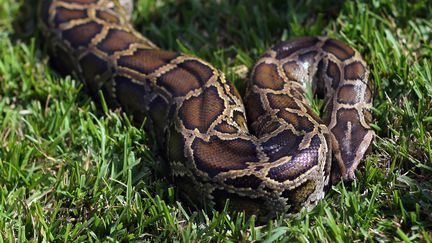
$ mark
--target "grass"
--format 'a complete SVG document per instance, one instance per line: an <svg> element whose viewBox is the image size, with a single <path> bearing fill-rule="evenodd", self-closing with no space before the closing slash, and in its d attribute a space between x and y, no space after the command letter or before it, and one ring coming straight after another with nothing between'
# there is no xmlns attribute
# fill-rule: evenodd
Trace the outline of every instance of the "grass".
<svg viewBox="0 0 432 243"><path fill-rule="evenodd" d="M135 9L133 20L139 30L163 48L182 51L201 57L226 72L228 77L241 89L245 80L245 70L251 68L256 57L274 43L294 36L309 35L326 35L340 39L354 46L364 54L376 85L373 114L374 120L373 127L377 134L372 151L357 172L358 180L352 184L337 183L312 212L303 211L294 218L280 218L258 227L254 219L226 212L191 211L186 204L179 202L174 187L166 182L166 169L151 148L151 140L141 128L132 126L130 120L122 112L99 109L91 100L80 83L72 78L59 76L48 66L46 53L38 48L36 35L30 35L19 38L13 27L23 1L0 0L0 242L25 241L234 241L277 241L328 242L377 241L432 242L432 11L432 3L427 0L420 1L374 0L365 2L307 1L300 3L279 0L267 1L227 0L213 1L195 0L181 1L139 0ZM31 19L27 18L23 30L34 30Z"/></svg>

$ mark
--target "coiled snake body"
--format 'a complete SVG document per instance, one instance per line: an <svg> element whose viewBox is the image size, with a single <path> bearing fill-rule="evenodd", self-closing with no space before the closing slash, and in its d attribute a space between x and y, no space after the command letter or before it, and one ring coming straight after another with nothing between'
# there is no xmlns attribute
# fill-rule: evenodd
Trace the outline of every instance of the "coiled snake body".
<svg viewBox="0 0 432 243"><path fill-rule="evenodd" d="M112 107L120 107L139 121L148 116L149 131L153 132L164 157L169 163L171 176L178 188L194 202L200 205L221 206L229 197L231 207L266 217L299 211L302 207L312 208L324 196L325 188L329 185L332 166L332 153L337 161L336 171L345 178L354 178L354 172L374 137L370 126L373 83L369 80L369 72L364 61L356 50L339 41L322 37L304 37L275 45L259 58L252 71L243 103L236 89L225 77L223 73L201 59L175 52L161 50L134 30L128 22L126 11L113 1L105 0L41 0L39 12L41 30L49 44L50 55L62 70L75 75L84 81L93 95L102 90L108 104ZM314 114L308 105L305 96L305 86L312 86L316 93L325 93L325 104L323 121Z"/></svg>

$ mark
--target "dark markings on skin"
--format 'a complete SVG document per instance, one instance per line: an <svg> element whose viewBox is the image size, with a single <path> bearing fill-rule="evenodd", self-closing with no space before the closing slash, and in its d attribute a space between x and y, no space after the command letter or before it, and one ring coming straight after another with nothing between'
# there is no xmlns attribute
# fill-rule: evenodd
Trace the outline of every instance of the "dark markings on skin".
<svg viewBox="0 0 432 243"><path fill-rule="evenodd" d="M247 111L247 115L249 123L252 123L258 119L258 118L266 113L267 112L263 109L259 94L253 92L248 95L245 100L245 106L248 107L254 107L254 109L248 109Z"/></svg>
<svg viewBox="0 0 432 243"><path fill-rule="evenodd" d="M326 70L324 69L327 63L327 60L322 59L318 62L317 67L317 73L315 77L313 79L313 84L314 84L316 88L315 91L315 95L320 99L324 99L325 96L327 91L329 91L327 89L325 79L326 81Z"/></svg>
<svg viewBox="0 0 432 243"><path fill-rule="evenodd" d="M280 133L272 137L267 141L262 143L263 150L269 158L269 162L273 162L283 157L293 155L298 152L297 147L298 149L298 143L299 145L303 138L304 137L295 135L289 130L285 130Z"/></svg>
<svg viewBox="0 0 432 243"><path fill-rule="evenodd" d="M273 119L271 119L271 120L265 123L260 123L263 125L259 128L255 128L254 126L254 133L257 135L255 136L262 137L268 135L266 134L271 134L275 131L280 127L280 122Z"/></svg>
<svg viewBox="0 0 432 243"><path fill-rule="evenodd" d="M239 132L237 128L231 125L224 121L222 122L216 126L215 127L216 130L222 133L235 134Z"/></svg>
<svg viewBox="0 0 432 243"><path fill-rule="evenodd" d="M256 166L255 169L255 171L259 171L265 167L263 166Z"/></svg>
<svg viewBox="0 0 432 243"><path fill-rule="evenodd" d="M198 82L199 82L200 86L204 86L209 80L213 75L213 70L208 66L196 60L188 60L178 64L178 67L188 71L191 75L193 75Z"/></svg>
<svg viewBox="0 0 432 243"><path fill-rule="evenodd" d="M280 165L269 170L269 176L270 178L279 182L283 182L288 180L292 180L296 179L299 175L304 173L310 169L314 166L318 164L318 149L320 145L320 141L317 135L312 138L311 143L309 147L300 151L295 151L295 153L292 152L288 155L293 155L290 161L286 163Z"/></svg>
<svg viewBox="0 0 432 243"><path fill-rule="evenodd" d="M258 87L266 89L280 90L283 89L284 85L284 81L280 76L277 70L277 66L274 64L270 64L262 63L255 67L255 70L252 76L252 82L254 82Z"/></svg>
<svg viewBox="0 0 432 243"><path fill-rule="evenodd" d="M127 50L130 45L134 43L140 43L141 41L142 40L130 32L125 30L117 29L110 29L107 34L105 38L96 45L98 49L110 55L118 51L122 51Z"/></svg>
<svg viewBox="0 0 432 243"><path fill-rule="evenodd" d="M358 79L363 80L365 75L365 67L359 62L354 62L350 64L345 66L344 69L345 75L345 79L352 80L356 80Z"/></svg>
<svg viewBox="0 0 432 243"><path fill-rule="evenodd" d="M244 176L243 176L235 178L230 178L226 179L224 183L228 185L234 186L238 188L249 188L256 189L261 185L262 181L262 180L254 175L246 175Z"/></svg>
<svg viewBox="0 0 432 243"><path fill-rule="evenodd" d="M330 60L328 60L327 73L327 74L332 80L332 85L331 85L333 89L336 89L338 87L341 77L341 73L337 64Z"/></svg>
<svg viewBox="0 0 432 243"><path fill-rule="evenodd" d="M337 98L338 102L342 104L349 104L353 105L361 101L362 97L361 98L362 92L360 92L361 88L360 86L348 84L344 84L346 85L341 86L338 91Z"/></svg>
<svg viewBox="0 0 432 243"><path fill-rule="evenodd" d="M324 108L324 112L325 110L323 117L322 115L322 119L326 125L329 125L331 118L332 113L331 112L333 109L334 103L333 105L333 100L331 99L329 99L326 104Z"/></svg>
<svg viewBox="0 0 432 243"><path fill-rule="evenodd" d="M241 101L242 99L238 91L233 84L229 81L227 81L227 85L224 85L224 88L229 95L228 94L229 100L231 105L235 105L236 103L236 101L232 98L235 97Z"/></svg>
<svg viewBox="0 0 432 243"><path fill-rule="evenodd" d="M116 84L116 96L123 109L130 114L132 114L135 120L142 121L147 114L143 108L146 102L145 97L146 92L143 86L137 84L133 82L130 78L122 76L115 76L114 80Z"/></svg>
<svg viewBox="0 0 432 243"><path fill-rule="evenodd" d="M258 120L254 121L250 126L251 132L258 137L261 137L266 135L267 133L266 129L275 119L277 123L277 121L273 115L271 114L267 114L263 116Z"/></svg>
<svg viewBox="0 0 432 243"><path fill-rule="evenodd" d="M247 131L247 125L245 115L244 113L236 110L236 111L233 112L233 120L237 123L239 127L241 127L243 131Z"/></svg>
<svg viewBox="0 0 432 243"><path fill-rule="evenodd" d="M189 99L184 101L179 110L179 117L183 123L186 128L191 130L198 129L202 133L206 133L212 123L221 115L223 110L225 109L224 105L224 101L220 98L217 90L215 87L211 87L204 90L200 95L196 97L192 97Z"/></svg>
<svg viewBox="0 0 432 243"><path fill-rule="evenodd" d="M288 41L279 43L280 44L275 45L272 49L277 52L276 57L278 59L282 59L287 57L299 50L311 47L316 45L319 40L318 38L314 37L303 37L305 38L301 38Z"/></svg>
<svg viewBox="0 0 432 243"><path fill-rule="evenodd" d="M61 7L57 7L55 16L54 21L55 26L57 27L61 24L66 23L70 21L78 19L82 19L88 17L87 11L85 10L73 10Z"/></svg>
<svg viewBox="0 0 432 243"><path fill-rule="evenodd" d="M205 83L209 80L212 75L212 70L205 65L194 60L192 61L187 61L181 64L176 68L172 69L160 76L157 80L158 85L165 88L171 94L175 97L184 96L189 92L196 89L203 87Z"/></svg>
<svg viewBox="0 0 432 243"><path fill-rule="evenodd" d="M287 63L283 64L283 69L285 73L285 74L290 81L292 81L303 82L306 77L303 75L304 73L302 69L296 61L291 61L289 62L285 62Z"/></svg>
<svg viewBox="0 0 432 243"><path fill-rule="evenodd" d="M116 15L112 14L107 11L103 11L97 10L96 13L96 17L105 21L108 23L120 24L118 23L120 23L119 19Z"/></svg>
<svg viewBox="0 0 432 243"><path fill-rule="evenodd" d="M370 124L368 123L372 122L372 115L370 110L368 109L363 109L363 115L365 118L366 123Z"/></svg>
<svg viewBox="0 0 432 243"><path fill-rule="evenodd" d="M75 50L79 47L86 47L90 45L91 44L91 40L102 30L102 25L99 24L95 22L91 22L79 25L67 30L62 31L63 38L67 40L71 45Z"/></svg>
<svg viewBox="0 0 432 243"><path fill-rule="evenodd" d="M282 94L274 94L270 93L266 95L269 102L270 107L274 109L277 109L284 110L287 108L296 110L300 110L300 108L292 97L288 95Z"/></svg>
<svg viewBox="0 0 432 243"><path fill-rule="evenodd" d="M99 76L103 74L108 71L108 65L107 61L99 57L92 53L88 53L80 59L79 63L82 68L83 72L84 79L89 88L93 91L91 92L96 92L99 88L100 82L101 81L96 78Z"/></svg>
<svg viewBox="0 0 432 243"><path fill-rule="evenodd" d="M304 100L305 98L305 89L304 91L303 87L297 85L291 84L290 87L289 93L290 95L298 100Z"/></svg>
<svg viewBox="0 0 432 243"><path fill-rule="evenodd" d="M348 46L344 43L340 41L331 39L328 39L325 43L322 48L326 51L336 56L337 58L342 60L342 61L352 57L355 53L353 49Z"/></svg>
<svg viewBox="0 0 432 243"><path fill-rule="evenodd" d="M143 74L148 74L152 73L161 67L172 61L175 58L179 56L179 53L168 51L157 50L145 49L138 49L131 55L121 56L117 61L118 66L128 68L136 71Z"/></svg>
<svg viewBox="0 0 432 243"><path fill-rule="evenodd" d="M287 123L292 125L297 131L312 132L314 128L314 124L310 121L308 117L297 115L299 114L289 112L289 111L282 110L277 113L278 117L280 117L284 119Z"/></svg>
<svg viewBox="0 0 432 243"><path fill-rule="evenodd" d="M316 56L318 52L316 51L309 51L305 53L304 53L300 55L299 54L299 59L301 62L305 62L314 63L315 61L315 56Z"/></svg>
<svg viewBox="0 0 432 243"><path fill-rule="evenodd" d="M197 168L202 171L207 172L210 177L212 178L221 172L225 172L231 170L239 170L247 168L247 162L258 162L259 160L255 146L251 141L242 139L228 140L223 140L213 135L208 142L198 138L193 141L192 146L193 155Z"/></svg>

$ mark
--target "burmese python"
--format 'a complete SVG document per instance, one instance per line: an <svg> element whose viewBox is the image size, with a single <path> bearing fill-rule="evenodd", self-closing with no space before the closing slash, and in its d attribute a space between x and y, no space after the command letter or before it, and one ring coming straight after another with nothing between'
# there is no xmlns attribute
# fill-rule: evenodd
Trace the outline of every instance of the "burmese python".
<svg viewBox="0 0 432 243"><path fill-rule="evenodd" d="M358 52L340 41L322 37L303 37L275 45L259 58L248 81L244 103L233 85L225 77L223 73L201 59L176 52L161 50L132 28L128 20L128 13L116 2L105 0L41 0L39 11L41 30L48 44L51 57L62 70L75 75L85 82L91 94L96 95L101 89L110 107L120 107L140 122L148 116L148 131L152 132L164 157L169 163L171 175L177 187L198 205L221 206L229 197L231 207L268 217L297 211L303 207L311 208L322 198L330 180L333 153L337 163L337 170L343 178L353 179L355 170L373 140L373 132L370 128L373 84L370 80L366 63ZM316 93L326 95L323 121L313 113L305 98L305 86L311 86ZM121 4L130 4L131 0L126 0Z"/></svg>

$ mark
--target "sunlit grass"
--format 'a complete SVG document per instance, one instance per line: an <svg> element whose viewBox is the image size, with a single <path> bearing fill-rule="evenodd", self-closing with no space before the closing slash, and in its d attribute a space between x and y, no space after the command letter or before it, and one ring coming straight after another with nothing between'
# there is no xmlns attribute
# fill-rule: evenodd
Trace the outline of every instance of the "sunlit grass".
<svg viewBox="0 0 432 243"><path fill-rule="evenodd" d="M175 190L166 180L167 172L162 160L151 150L152 140L140 127L131 125L130 119L120 112L99 109L86 93L85 88L73 78L59 76L48 66L46 53L37 47L36 36L20 41L12 27L20 5L19 1L0 0L0 241L85 241L92 240L115 241L119 240L180 241L301 241L305 242L326 241L330 242L373 241L432 241L432 43L432 5L430 1L409 2L392 0L372 1L365 3L329 1L305 1L301 3L288 3L284 1L201 1L170 1L138 0L133 19L139 30L163 48L182 51L201 57L226 72L228 77L242 90L245 79L244 68L251 68L255 59L274 43L296 36L307 35L326 35L343 40L359 50L368 62L375 85L373 127L377 134L372 151L357 172L357 181L349 186L341 182L333 186L323 201L311 212L302 211L298 216L291 218L280 218L258 228L255 219L223 212L191 211L184 202L179 202Z"/></svg>

